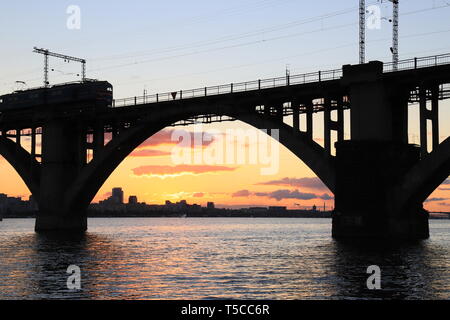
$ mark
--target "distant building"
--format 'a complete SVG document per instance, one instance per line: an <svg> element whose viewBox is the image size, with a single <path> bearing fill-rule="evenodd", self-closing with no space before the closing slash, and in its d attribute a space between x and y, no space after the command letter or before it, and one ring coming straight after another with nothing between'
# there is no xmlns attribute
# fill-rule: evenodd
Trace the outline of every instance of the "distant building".
<svg viewBox="0 0 450 320"><path fill-rule="evenodd" d="M29 206L31 210L38 210L38 206L33 195L30 195L29 198Z"/></svg>
<svg viewBox="0 0 450 320"><path fill-rule="evenodd" d="M0 217L6 212L7 208L7 195L5 194L0 194Z"/></svg>
<svg viewBox="0 0 450 320"><path fill-rule="evenodd" d="M138 202L137 196L129 196L128 203L129 204L137 204Z"/></svg>
<svg viewBox="0 0 450 320"><path fill-rule="evenodd" d="M287 209L287 207L285 206L269 206L269 210L272 211L286 211Z"/></svg>
<svg viewBox="0 0 450 320"><path fill-rule="evenodd" d="M313 205L312 210L313 211L317 211L317 209L316 205Z"/></svg>
<svg viewBox="0 0 450 320"><path fill-rule="evenodd" d="M124 194L122 188L113 188L112 191L112 201L116 204L123 204L124 202Z"/></svg>
<svg viewBox="0 0 450 320"><path fill-rule="evenodd" d="M29 201L23 201L21 197L9 197L5 194L0 194L0 215L11 214L15 215L16 214L25 214L30 213L37 210L37 206L34 202L31 196Z"/></svg>
<svg viewBox="0 0 450 320"><path fill-rule="evenodd" d="M108 198L102 201L99 201L98 205L94 206L95 207L99 210L102 211L112 211L116 212L123 211L125 210L124 197L124 193L122 189L123 188L113 188L112 191L112 195Z"/></svg>
<svg viewBox="0 0 450 320"><path fill-rule="evenodd" d="M247 209L249 210L248 211L252 213L267 212L268 208L266 207L251 207Z"/></svg>
<svg viewBox="0 0 450 320"><path fill-rule="evenodd" d="M214 209L215 207L215 206L214 202L207 202L207 208L210 209Z"/></svg>

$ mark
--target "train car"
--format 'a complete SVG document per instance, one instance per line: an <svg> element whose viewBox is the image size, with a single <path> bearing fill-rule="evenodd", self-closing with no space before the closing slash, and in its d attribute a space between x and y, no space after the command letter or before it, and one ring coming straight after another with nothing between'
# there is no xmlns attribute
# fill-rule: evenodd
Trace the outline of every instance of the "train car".
<svg viewBox="0 0 450 320"><path fill-rule="evenodd" d="M87 107L104 108L111 107L113 99L113 87L108 81L85 80L87 81L54 85L50 87L16 91L10 94L0 96L0 112L4 112L21 110L33 108L52 106L73 107Z"/></svg>

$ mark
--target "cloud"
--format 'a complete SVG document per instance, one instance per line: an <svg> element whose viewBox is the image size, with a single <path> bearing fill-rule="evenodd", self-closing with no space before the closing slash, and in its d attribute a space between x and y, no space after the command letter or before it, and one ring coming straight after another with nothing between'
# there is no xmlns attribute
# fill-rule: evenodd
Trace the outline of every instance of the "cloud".
<svg viewBox="0 0 450 320"><path fill-rule="evenodd" d="M314 177L310 178L309 177L299 178L291 178L285 177L285 178L277 180L267 181L268 182L257 183L260 185L269 185L282 186L301 187L310 189L323 190L328 190L328 189L319 178Z"/></svg>
<svg viewBox="0 0 450 320"><path fill-rule="evenodd" d="M166 156L171 155L171 153L167 151L158 150L148 149L137 149L130 154L131 157L149 157Z"/></svg>
<svg viewBox="0 0 450 320"><path fill-rule="evenodd" d="M205 194L201 192L196 192L198 193L194 193L193 196L195 198L200 198L204 197Z"/></svg>
<svg viewBox="0 0 450 320"><path fill-rule="evenodd" d="M312 193L304 193L297 190L292 191L290 190L278 190L268 193L259 193L256 195L275 199L278 201L280 201L284 199L292 199L305 200L318 199L329 200L333 198L328 195L328 194L319 195Z"/></svg>
<svg viewBox="0 0 450 320"><path fill-rule="evenodd" d="M157 146L166 145L170 145L174 146L179 144L180 140L173 140L172 135L175 131L180 132L183 134L190 135L191 145L189 146L194 147L194 140L197 140L201 142L202 147L206 147L213 143L216 137L207 133L199 132L192 132L184 130L178 129L163 129L151 137L141 144L138 148L152 147Z"/></svg>
<svg viewBox="0 0 450 320"><path fill-rule="evenodd" d="M438 205L443 206L450 206L450 203L440 202L439 201Z"/></svg>
<svg viewBox="0 0 450 320"><path fill-rule="evenodd" d="M248 190L242 190L238 191L232 194L232 197L249 197L251 194L252 193Z"/></svg>
<svg viewBox="0 0 450 320"><path fill-rule="evenodd" d="M322 194L308 193L304 193L294 189L294 191L281 189L282 190L278 190L271 192L251 192L248 190L241 190L236 192L232 194L232 197L250 197L248 196L265 197L275 199L279 201L286 199L311 200L312 199L333 200L333 197L326 193Z"/></svg>
<svg viewBox="0 0 450 320"><path fill-rule="evenodd" d="M108 192L104 193L101 197L102 199L106 199L112 196L112 192Z"/></svg>
<svg viewBox="0 0 450 320"><path fill-rule="evenodd" d="M424 201L427 202L433 202L447 200L450 198L430 198Z"/></svg>
<svg viewBox="0 0 450 320"><path fill-rule="evenodd" d="M155 134L148 139L139 146L139 148L148 147L158 146L163 145L175 145L179 142L175 141L172 141L171 136L174 129L164 129Z"/></svg>
<svg viewBox="0 0 450 320"><path fill-rule="evenodd" d="M441 185L450 185L450 179L446 179Z"/></svg>
<svg viewBox="0 0 450 320"><path fill-rule="evenodd" d="M162 165L148 165L146 166L142 166L132 169L133 173L137 176L153 175L156 176L165 176L163 175L173 176L185 174L200 174L214 172L222 172L233 171L237 168L223 166L207 165L178 165L174 166Z"/></svg>
<svg viewBox="0 0 450 320"><path fill-rule="evenodd" d="M319 197L320 199L325 200L330 200L334 199L334 197L329 195L330 194L323 193L325 194L323 194L320 196Z"/></svg>

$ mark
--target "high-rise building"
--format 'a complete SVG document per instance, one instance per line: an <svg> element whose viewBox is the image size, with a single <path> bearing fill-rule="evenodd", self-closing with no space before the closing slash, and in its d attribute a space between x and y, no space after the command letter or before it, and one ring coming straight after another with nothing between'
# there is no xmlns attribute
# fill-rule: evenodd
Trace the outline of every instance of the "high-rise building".
<svg viewBox="0 0 450 320"><path fill-rule="evenodd" d="M124 194L122 188L113 188L112 191L112 197L111 197L114 203L119 204L123 204L124 202Z"/></svg>
<svg viewBox="0 0 450 320"><path fill-rule="evenodd" d="M138 203L137 196L129 196L129 198L128 203L131 204L136 204Z"/></svg>

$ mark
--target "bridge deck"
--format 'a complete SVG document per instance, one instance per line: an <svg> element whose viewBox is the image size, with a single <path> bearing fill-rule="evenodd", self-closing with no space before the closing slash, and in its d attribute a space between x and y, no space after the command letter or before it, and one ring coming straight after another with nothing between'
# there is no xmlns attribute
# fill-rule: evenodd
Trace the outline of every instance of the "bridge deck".
<svg viewBox="0 0 450 320"><path fill-rule="evenodd" d="M150 113L154 111L156 106L169 107L173 104L187 106L194 104L207 104L214 105L233 102L242 102L256 107L256 112L263 112L262 108L258 111L258 106L268 103L283 104L283 115L289 115L293 113L291 106L285 102L296 101L300 115L311 111L315 113L324 111L324 97L346 97L348 93L346 87L341 82L343 74L342 69L338 69L259 80L186 90L177 91L113 100L113 108L106 110L89 111L79 110L68 110L62 109L58 115L19 110L5 114L0 114L0 130L4 131L41 126L49 117L54 118L81 118L87 123L103 118L107 127L109 119L122 119L126 121L131 121L145 113ZM393 63L383 63L383 72L385 77L396 83L400 83L410 88L410 103L418 103L418 86L428 82L440 84L439 100L450 98L450 54L409 59L400 61L396 67ZM182 125L194 123L198 121L209 123L219 121L229 121L234 119L216 115L213 111L209 114L195 116L177 123ZM344 99L342 106L345 110L350 107L348 99ZM338 107L332 105L330 110L334 110Z"/></svg>

